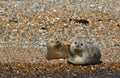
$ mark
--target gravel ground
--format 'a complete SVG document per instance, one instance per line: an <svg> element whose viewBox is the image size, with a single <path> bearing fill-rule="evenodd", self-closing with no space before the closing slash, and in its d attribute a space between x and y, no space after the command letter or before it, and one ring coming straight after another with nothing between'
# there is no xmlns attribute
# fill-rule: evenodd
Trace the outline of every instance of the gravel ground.
<svg viewBox="0 0 120 78"><path fill-rule="evenodd" d="M11 0L7 1L0 1L0 57L1 67L0 69L5 69L10 66L12 67L16 66L16 68L17 69L13 68L16 72L18 67L19 70L19 67L15 64L20 64L17 62L23 63L27 68L26 64L32 66L35 62L36 66L39 65L40 70L42 70L41 65L41 64L48 65L47 68L49 68L49 64L53 64L51 63L45 59L46 47L46 40L52 36L56 36L57 37L61 40L70 41L70 42L75 39L73 38L84 37L87 41L91 41L93 42L99 46L101 50L102 56L101 60L102 60L105 67L103 70L105 73L109 70L107 70L109 64L113 67L120 68L120 63L119 65L120 59L120 0L114 0L116 1L108 0L76 0L28 0L22 0L16 1ZM77 76L87 78L84 76L91 76L93 78L98 78L98 76L102 74L98 73L97 77L96 77L87 72L85 73L86 72L76 71L77 67L75 65L75 69L70 69L71 71L73 70L77 72L79 74L72 74ZM54 70L47 73L46 71L46 74L51 76L52 78L52 74L49 74L57 71L56 75L57 75L61 74L62 70L59 66L60 65L56 65L60 70L58 74L58 70ZM116 70L117 74L113 73L115 71L111 71L114 78L120 77L120 70ZM0 75L2 78L5 74L5 70L4 70L0 72L4 74ZM73 72L69 73L66 71L63 72L68 74L67 78L68 76ZM67 64L63 64L63 67L66 67ZM110 77L106 74L104 75L108 77ZM25 69L31 70L33 70L28 68ZM70 68L69 64L67 68ZM46 76L42 78L46 78L48 76ZM77 69L81 69L83 67L79 68ZM82 76L83 73L87 75L83 75ZM15 76L13 74L11 77ZM71 78L73 77L71 74ZM3 66L6 65L7 63L7 66ZM98 67L100 68L99 64Z"/></svg>

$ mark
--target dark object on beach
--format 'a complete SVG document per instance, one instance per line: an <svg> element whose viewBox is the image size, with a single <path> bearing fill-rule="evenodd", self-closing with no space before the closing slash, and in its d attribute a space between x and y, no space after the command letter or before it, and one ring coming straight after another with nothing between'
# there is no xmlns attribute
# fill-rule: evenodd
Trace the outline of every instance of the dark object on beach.
<svg viewBox="0 0 120 78"><path fill-rule="evenodd" d="M98 19L98 21L104 21L102 19Z"/></svg>
<svg viewBox="0 0 120 78"><path fill-rule="evenodd" d="M79 19L71 19L70 17L70 21L72 21L72 20L76 22L77 23L88 24L89 22L89 21L82 19L77 20Z"/></svg>
<svg viewBox="0 0 120 78"><path fill-rule="evenodd" d="M47 28L45 27L41 27L42 30L47 30Z"/></svg>
<svg viewBox="0 0 120 78"><path fill-rule="evenodd" d="M117 24L118 27L120 27L120 24Z"/></svg>

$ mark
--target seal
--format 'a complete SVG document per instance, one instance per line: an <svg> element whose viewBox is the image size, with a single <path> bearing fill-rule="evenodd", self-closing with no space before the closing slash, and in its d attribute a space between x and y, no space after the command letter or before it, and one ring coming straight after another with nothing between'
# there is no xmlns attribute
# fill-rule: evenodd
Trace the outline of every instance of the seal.
<svg viewBox="0 0 120 78"><path fill-rule="evenodd" d="M70 48L68 62L73 64L88 65L93 64L100 63L101 53L100 49L95 45L91 42L85 42L84 40L80 39L75 39L70 46Z"/></svg>
<svg viewBox="0 0 120 78"><path fill-rule="evenodd" d="M68 58L68 50L69 52L68 47L63 41L61 41L55 37L53 39L53 37L47 40L47 52L46 57L48 60L55 59L61 59L62 58L63 59Z"/></svg>

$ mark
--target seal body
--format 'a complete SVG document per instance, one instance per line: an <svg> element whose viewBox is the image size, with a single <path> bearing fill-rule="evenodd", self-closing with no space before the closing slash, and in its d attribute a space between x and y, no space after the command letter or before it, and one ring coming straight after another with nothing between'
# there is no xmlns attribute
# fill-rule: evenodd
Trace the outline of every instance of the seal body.
<svg viewBox="0 0 120 78"><path fill-rule="evenodd" d="M47 45L47 51L46 58L49 60L53 59L57 59L64 58L62 59L68 58L68 46L66 45L61 41L56 38L50 38L49 40L48 38Z"/></svg>
<svg viewBox="0 0 120 78"><path fill-rule="evenodd" d="M84 65L91 64L95 64L100 62L101 54L100 49L96 46L90 42L86 42L83 40L78 39L74 40L70 46L69 56L68 61L69 62L73 64L79 64Z"/></svg>

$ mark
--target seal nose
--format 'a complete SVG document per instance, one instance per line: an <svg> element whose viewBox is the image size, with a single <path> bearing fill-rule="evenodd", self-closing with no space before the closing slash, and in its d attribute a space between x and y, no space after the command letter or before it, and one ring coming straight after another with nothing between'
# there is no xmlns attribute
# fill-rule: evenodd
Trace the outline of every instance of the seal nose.
<svg viewBox="0 0 120 78"><path fill-rule="evenodd" d="M81 46L79 45L75 46L78 48Z"/></svg>

